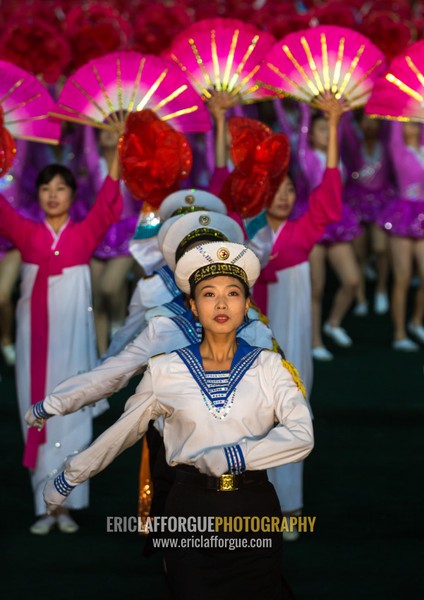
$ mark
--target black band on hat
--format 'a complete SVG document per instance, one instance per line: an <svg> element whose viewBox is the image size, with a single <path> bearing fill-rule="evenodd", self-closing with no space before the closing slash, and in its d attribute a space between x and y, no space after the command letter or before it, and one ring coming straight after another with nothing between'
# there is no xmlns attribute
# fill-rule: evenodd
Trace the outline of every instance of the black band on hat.
<svg viewBox="0 0 424 600"><path fill-rule="evenodd" d="M176 251L175 256L176 263L185 252L188 246L198 241L207 242L214 242L218 241L229 242L228 238L221 232L217 230L203 227L194 230L187 234L179 244Z"/></svg>
<svg viewBox="0 0 424 600"><path fill-rule="evenodd" d="M248 278L246 272L238 266L230 263L213 263L202 267L201 267L195 271L189 278L190 289L193 290L200 282L212 277L221 276L230 276L238 279L248 287Z"/></svg>
<svg viewBox="0 0 424 600"><path fill-rule="evenodd" d="M171 217L188 214L194 212L201 211L205 211L209 210L205 208L197 205L193 205L191 206L186 206L180 207L174 211L171 215Z"/></svg>

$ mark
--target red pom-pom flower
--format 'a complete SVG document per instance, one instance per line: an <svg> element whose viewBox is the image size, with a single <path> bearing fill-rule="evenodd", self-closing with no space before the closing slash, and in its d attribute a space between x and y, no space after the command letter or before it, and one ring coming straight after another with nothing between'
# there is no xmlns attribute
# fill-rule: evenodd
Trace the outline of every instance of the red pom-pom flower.
<svg viewBox="0 0 424 600"><path fill-rule="evenodd" d="M188 176L192 166L192 152L188 142L183 134L174 130L170 125L159 119L153 111L149 110L130 113L127 118L125 131L119 146L122 177L129 190L135 198L145 200L152 206L157 208L165 197L179 188L180 180Z"/></svg>
<svg viewBox="0 0 424 600"><path fill-rule="evenodd" d="M220 195L229 209L236 211L243 218L253 217L271 202L277 190L287 173L290 155L290 147L287 137L280 133L275 134L267 127L256 120L240 117L234 117L229 120L229 129L232 137L231 152L235 168L226 180Z"/></svg>
<svg viewBox="0 0 424 600"><path fill-rule="evenodd" d="M25 70L38 76L46 83L55 83L64 70L70 59L70 51L69 44L52 25L33 16L32 18L21 18L9 23L6 29L2 34L0 45L0 58L13 63Z"/></svg>
<svg viewBox="0 0 424 600"><path fill-rule="evenodd" d="M3 177L8 171L12 165L16 154L16 147L15 142L12 136L8 130L4 126L3 110L0 104L0 177Z"/></svg>

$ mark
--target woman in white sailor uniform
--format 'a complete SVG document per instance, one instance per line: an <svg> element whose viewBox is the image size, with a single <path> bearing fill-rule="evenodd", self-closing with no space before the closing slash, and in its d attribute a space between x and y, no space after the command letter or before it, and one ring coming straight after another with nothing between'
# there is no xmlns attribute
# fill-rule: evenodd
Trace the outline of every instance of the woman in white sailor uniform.
<svg viewBox="0 0 424 600"><path fill-rule="evenodd" d="M249 306L249 289L259 275L260 265L254 253L242 245L222 242L212 242L192 248L178 262L175 275L177 284L184 293L190 293L190 307L204 329L203 341L178 351L151 359L142 382L127 403L123 416L86 450L70 459L61 473L45 485L45 500L49 511L60 505L74 488L106 467L115 457L143 436L151 419L163 417L166 455L169 464L177 468L177 477L167 502L167 516L281 516L278 498L266 475L266 468L306 458L313 446L312 421L301 388L301 383L283 363L279 354L251 346L236 337L237 328L241 325ZM272 548L247 547L238 550L198 548L165 550L165 559L171 598L227 599L236 595L264 600L282 598L281 559L281 533L261 533L262 537L272 538ZM260 534L245 532L230 537L246 537L248 541Z"/></svg>
<svg viewBox="0 0 424 600"><path fill-rule="evenodd" d="M188 310L180 290L174 283L179 295L169 302L146 310L145 317L147 323L143 331L123 350L117 356L112 356L91 371L73 376L55 387L45 399L27 411L26 421L29 426L55 415L66 415L93 404L103 398L107 398L126 386L131 378L141 374L145 369L148 359L157 354L173 351L202 340L202 329L199 322L195 321L192 312ZM199 211L194 213L187 214L173 221L161 243L167 265L173 277L177 257L181 256L190 244L214 240L242 242L243 233L240 227L231 217L215 212ZM163 451L160 433L151 425L147 433L154 491L150 515L163 514L164 501L175 473L168 468L163 458ZM247 317L238 329L238 335L252 345L272 349L276 346L270 328L258 318L258 313L251 307ZM145 556L150 555L153 549L151 535L144 551Z"/></svg>

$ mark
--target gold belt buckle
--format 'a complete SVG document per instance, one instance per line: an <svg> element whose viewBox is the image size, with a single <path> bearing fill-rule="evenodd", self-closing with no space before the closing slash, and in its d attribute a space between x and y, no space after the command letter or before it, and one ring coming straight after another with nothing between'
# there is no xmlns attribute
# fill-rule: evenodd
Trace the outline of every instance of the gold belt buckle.
<svg viewBox="0 0 424 600"><path fill-rule="evenodd" d="M235 484L236 484L236 478L234 474L224 474L219 477L219 491L223 491L225 492L230 491L234 491L238 490L238 489Z"/></svg>

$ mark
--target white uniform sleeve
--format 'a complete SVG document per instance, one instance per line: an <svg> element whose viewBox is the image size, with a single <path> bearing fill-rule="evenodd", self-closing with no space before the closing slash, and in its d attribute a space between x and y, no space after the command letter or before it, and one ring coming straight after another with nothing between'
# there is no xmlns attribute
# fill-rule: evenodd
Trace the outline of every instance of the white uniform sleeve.
<svg viewBox="0 0 424 600"><path fill-rule="evenodd" d="M271 254L274 241L273 234L271 227L265 226L258 231L253 238L245 241L245 245L253 251L259 259L261 268L265 267L269 261L269 258Z"/></svg>
<svg viewBox="0 0 424 600"><path fill-rule="evenodd" d="M273 350L273 341L272 332L269 326L268 326L263 322L258 319L250 321L246 326L244 326L241 330L238 335L249 344L256 347L265 348L269 350Z"/></svg>
<svg viewBox="0 0 424 600"><path fill-rule="evenodd" d="M143 305L140 298L140 291L138 286L137 286L131 298L125 323L120 328L113 336L110 344L105 355L102 356L102 359L106 359L119 353L131 342L135 339L138 334L143 331L146 325L145 316L146 309Z"/></svg>
<svg viewBox="0 0 424 600"><path fill-rule="evenodd" d="M312 450L314 442L312 422L310 412L302 393L299 389L290 372L283 366L279 355L272 353L268 361L269 375L266 379L272 382L275 411L276 425L263 438L243 438L233 447L214 447L207 450L194 460L194 465L203 473L219 476L231 469L225 458L226 450L232 450L244 463L244 470L263 470L293 462L298 462L305 458Z"/></svg>
<svg viewBox="0 0 424 600"><path fill-rule="evenodd" d="M142 333L117 356L111 357L91 371L71 377L60 384L44 399L43 406L46 412L52 415L66 415L106 397L110 396L126 386L132 377L142 373L147 363L148 359L155 355L169 350L166 344L168 338L173 339L172 332L164 331L158 332L158 321L153 319Z"/></svg>
<svg viewBox="0 0 424 600"><path fill-rule="evenodd" d="M154 395L150 371L148 368L136 392L126 403L124 412L118 420L92 443L87 449L68 460L65 466L64 473L67 482L72 486L78 485L106 468L118 455L141 439L147 429L149 421L155 419L162 414L162 410Z"/></svg>
<svg viewBox="0 0 424 600"><path fill-rule="evenodd" d="M239 444L244 457L246 470L261 470L303 460L313 449L314 442L312 421L310 411L302 393L299 389L291 374L283 365L278 354L271 354L270 367L270 377L273 384L273 390L275 406L276 425L262 440L245 438Z"/></svg>

